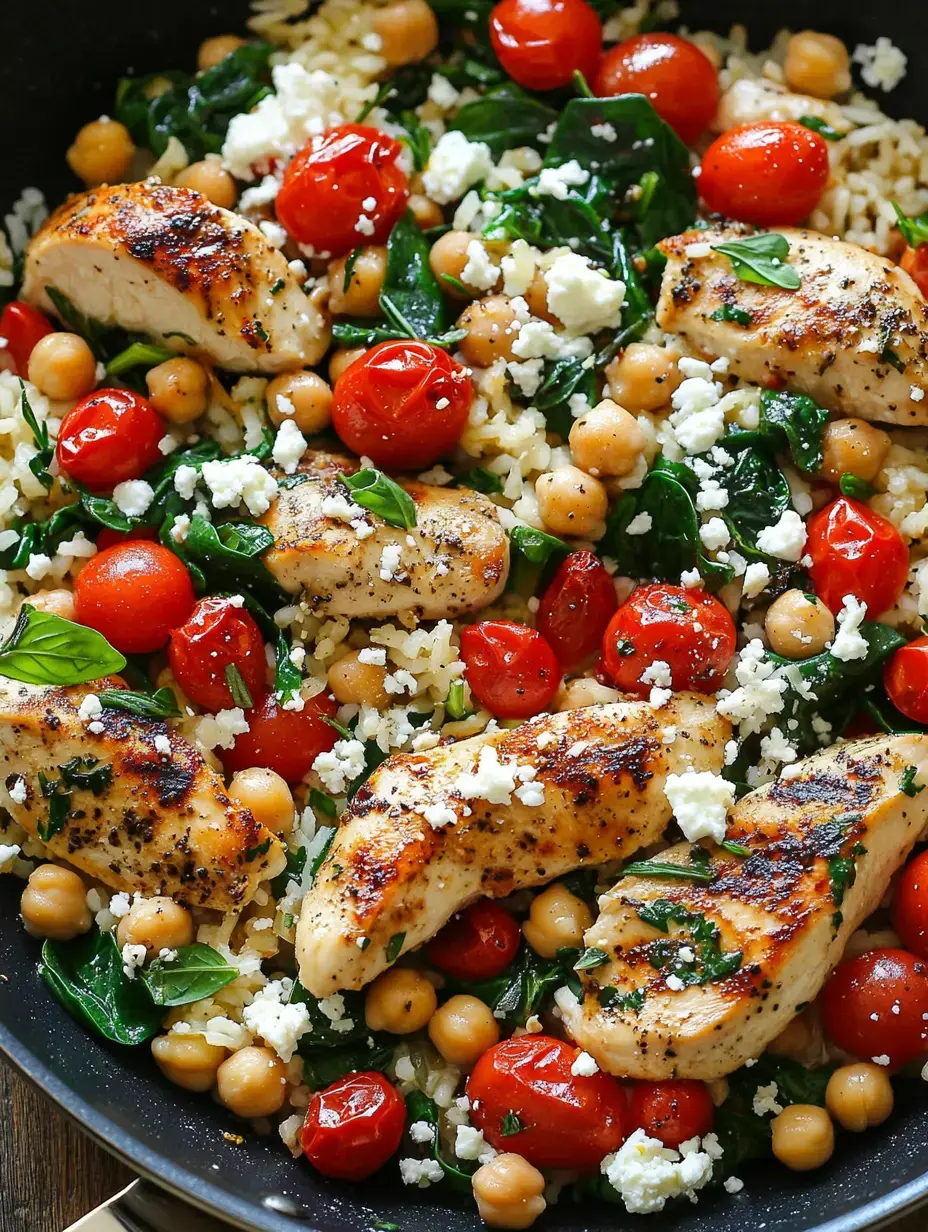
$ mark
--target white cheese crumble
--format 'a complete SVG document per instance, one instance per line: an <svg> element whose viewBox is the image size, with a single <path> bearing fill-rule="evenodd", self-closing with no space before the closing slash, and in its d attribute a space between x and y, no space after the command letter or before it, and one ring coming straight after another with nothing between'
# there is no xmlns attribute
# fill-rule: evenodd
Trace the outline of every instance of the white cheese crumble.
<svg viewBox="0 0 928 1232"><path fill-rule="evenodd" d="M639 678L640 683L658 686L662 688L668 688L672 686L672 678L670 666L665 660L655 660L644 670Z"/></svg>
<svg viewBox="0 0 928 1232"><path fill-rule="evenodd" d="M388 543L383 548L378 565L379 576L383 581L388 582L395 580L400 570L402 555L402 545L394 543Z"/></svg>
<svg viewBox="0 0 928 1232"><path fill-rule="evenodd" d="M11 800L15 803L20 804L24 804L27 799L27 787L25 778L21 775L15 777L13 784L8 793Z"/></svg>
<svg viewBox="0 0 928 1232"><path fill-rule="evenodd" d="M897 86L906 74L907 55L886 36L880 36L873 45L860 44L855 48L852 58L854 63L861 65L861 76L864 82L872 88L878 88L885 92L889 92Z"/></svg>
<svg viewBox="0 0 928 1232"><path fill-rule="evenodd" d="M776 1082L772 1081L768 1085L758 1087L755 1092L752 1105L755 1115L762 1116L768 1114L779 1115L783 1110L783 1106L778 1101L778 1088Z"/></svg>
<svg viewBox="0 0 928 1232"><path fill-rule="evenodd" d="M479 290L488 291L495 287L500 275L500 267L492 261L485 247L477 238L469 242L466 251L467 260L461 272L461 281L467 285Z"/></svg>
<svg viewBox="0 0 928 1232"><path fill-rule="evenodd" d="M724 548L729 544L731 538L729 528L722 518L713 517L702 525L699 532L701 542L707 550L714 551Z"/></svg>
<svg viewBox="0 0 928 1232"><path fill-rule="evenodd" d="M414 1185L423 1189L442 1180L444 1173L441 1165L437 1160L431 1159L420 1160L411 1157L399 1160L400 1177L405 1185Z"/></svg>
<svg viewBox="0 0 928 1232"><path fill-rule="evenodd" d="M626 528L626 534L633 536L641 535L645 534L651 530L653 522L652 516L645 511L636 515L628 524Z"/></svg>
<svg viewBox="0 0 928 1232"><path fill-rule="evenodd" d="M435 1128L430 1122L424 1121L415 1121L409 1127L409 1132L411 1140L418 1144L430 1144L434 1141L435 1133Z"/></svg>
<svg viewBox="0 0 928 1232"><path fill-rule="evenodd" d="M232 508L244 504L253 517L260 516L268 510L278 491L277 483L256 458L248 454L237 458L212 460L203 464L200 474L209 491L212 505L215 509ZM181 491L176 479L181 470L190 469L181 467L175 475L175 485Z"/></svg>
<svg viewBox="0 0 928 1232"><path fill-rule="evenodd" d="M136 971L144 965L146 958L147 950L145 945L128 943L121 948L122 965L125 976L130 980L134 980L136 976Z"/></svg>
<svg viewBox="0 0 928 1232"><path fill-rule="evenodd" d="M234 745L236 735L247 733L249 725L242 708L224 709L213 715L204 715L198 721L196 727L196 740L207 749L220 748L231 749Z"/></svg>
<svg viewBox="0 0 928 1232"><path fill-rule="evenodd" d="M171 755L171 747L170 738L165 734L158 733L154 738L154 746L159 755L166 757Z"/></svg>
<svg viewBox="0 0 928 1232"><path fill-rule="evenodd" d="M776 666L767 659L763 643L758 639L752 639L741 651L735 669L735 677L740 687L720 697L716 707L719 713L739 724L742 737L761 731L768 717L782 711L784 704L783 695L789 686L787 680L776 674Z"/></svg>
<svg viewBox="0 0 928 1232"><path fill-rule="evenodd" d="M469 188L486 178L493 166L490 148L484 142L470 142L461 131L451 130L442 136L430 155L423 177L423 186L427 195L438 204L448 204L463 196Z"/></svg>
<svg viewBox="0 0 928 1232"><path fill-rule="evenodd" d="M573 1062L570 1071L573 1076L592 1076L599 1071L599 1066L593 1057L585 1051L581 1051Z"/></svg>
<svg viewBox="0 0 928 1232"><path fill-rule="evenodd" d="M620 1195L629 1214L647 1214L663 1210L668 1200L684 1196L695 1203L696 1193L711 1180L713 1164L708 1153L699 1150L699 1139L692 1139L682 1144L679 1152L665 1147L659 1140L648 1137L642 1128L634 1131L616 1153L609 1155L602 1161L601 1171Z"/></svg>
<svg viewBox="0 0 928 1232"><path fill-rule="evenodd" d="M256 1035L285 1062L291 1061L301 1037L312 1029L308 1007L302 1002L289 1002L294 982L286 977L269 983L255 993L251 1004L245 1007L242 1013L243 1022Z"/></svg>
<svg viewBox="0 0 928 1232"><path fill-rule="evenodd" d="M78 710L78 717L83 721L89 721L97 719L102 715L104 709L98 696L93 693L88 693L82 700Z"/></svg>
<svg viewBox="0 0 928 1232"><path fill-rule="evenodd" d="M762 528L757 537L757 546L761 551L793 563L798 562L803 553L807 537L806 527L801 517L793 510L785 510L775 525Z"/></svg>
<svg viewBox="0 0 928 1232"><path fill-rule="evenodd" d="M535 767L528 764L519 765L512 761L501 763L496 746L486 745L480 751L478 764L474 773L464 772L457 777L454 786L463 799L482 799L492 804L510 805L518 782L529 783L535 778L537 772Z"/></svg>
<svg viewBox="0 0 928 1232"><path fill-rule="evenodd" d="M455 811L450 805L439 803L424 806L422 811L423 817L433 829L439 829L445 826L456 824L457 820L457 815Z"/></svg>
<svg viewBox="0 0 928 1232"><path fill-rule="evenodd" d="M755 562L748 565L745 571L743 581L743 594L745 598L753 598L762 592L772 579L767 565L762 562Z"/></svg>
<svg viewBox="0 0 928 1232"><path fill-rule="evenodd" d="M154 498L153 488L145 480L137 479L125 481L116 485L113 491L113 501L122 513L129 517L142 517L150 506Z"/></svg>
<svg viewBox="0 0 928 1232"><path fill-rule="evenodd" d="M307 448L306 440L292 419L285 419L281 424L274 442L272 456L275 463L288 475L294 473Z"/></svg>
<svg viewBox="0 0 928 1232"><path fill-rule="evenodd" d="M830 647L830 652L834 657L843 661L849 661L866 658L869 648L867 640L858 632L867 614L867 604L859 601L854 595L844 595L842 608L837 617L837 633Z"/></svg>
<svg viewBox="0 0 928 1232"><path fill-rule="evenodd" d="M700 772L689 770L682 775L668 774L664 790L676 820L686 838L691 842L707 837L721 843L725 837L728 811L734 802L734 785L718 775L708 771Z"/></svg>
<svg viewBox="0 0 928 1232"><path fill-rule="evenodd" d="M459 1125L456 1129L454 1148L455 1154L460 1159L477 1161L482 1164L488 1162L497 1155L496 1150L486 1142L482 1131L469 1125Z"/></svg>
<svg viewBox="0 0 928 1232"><path fill-rule="evenodd" d="M332 750L318 754L311 767L319 776L323 784L330 793L337 796L344 794L348 785L365 770L364 744L357 739L346 740L342 739L335 744Z"/></svg>
<svg viewBox="0 0 928 1232"><path fill-rule="evenodd" d="M583 168L577 160L571 160L555 168L543 168L538 177L537 185L531 190L535 196L548 195L560 200L567 199L570 187L580 187L587 183L590 177L590 172Z"/></svg>
<svg viewBox="0 0 928 1232"><path fill-rule="evenodd" d="M571 252L558 257L544 273L544 280L547 285L547 303L549 309L571 332L585 334L618 327L625 295L625 286L623 282L611 279L592 265L589 259L576 253Z"/></svg>

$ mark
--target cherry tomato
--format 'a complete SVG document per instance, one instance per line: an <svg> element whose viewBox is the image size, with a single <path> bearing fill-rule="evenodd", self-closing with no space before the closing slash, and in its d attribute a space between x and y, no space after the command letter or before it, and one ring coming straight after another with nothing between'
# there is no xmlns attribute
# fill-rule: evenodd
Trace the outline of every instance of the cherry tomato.
<svg viewBox="0 0 928 1232"><path fill-rule="evenodd" d="M11 301L4 308L0 317L0 369L10 370L17 376L26 378L29 358L39 339L55 331L53 325L40 311L21 301Z"/></svg>
<svg viewBox="0 0 928 1232"><path fill-rule="evenodd" d="M928 851L923 851L906 865L897 884L892 905L892 918L894 928L902 940L906 948L922 959L928 959Z"/></svg>
<svg viewBox="0 0 928 1232"><path fill-rule="evenodd" d="M103 389L85 396L66 415L59 431L56 454L59 465L69 476L96 492L110 491L121 482L138 478L162 457L157 444L165 435L164 424L149 403L139 395L126 389Z"/></svg>
<svg viewBox="0 0 928 1232"><path fill-rule="evenodd" d="M823 1028L839 1048L863 1060L887 1057L892 1067L898 1067L928 1051L928 967L913 955L898 947L870 951L838 966L824 987L819 999Z"/></svg>
<svg viewBox="0 0 928 1232"><path fill-rule="evenodd" d="M643 1128L649 1137L659 1139L667 1148L676 1149L682 1143L696 1136L701 1137L710 1132L713 1124L714 1106L705 1084L699 1080L681 1079L677 1080L635 1082L632 1088L629 1113L632 1128Z"/></svg>
<svg viewBox="0 0 928 1232"><path fill-rule="evenodd" d="M96 546L99 552L120 543L143 540L151 542L158 542L158 531L153 527L142 527L134 528L128 532L118 531L108 527L103 527L97 537Z"/></svg>
<svg viewBox="0 0 928 1232"><path fill-rule="evenodd" d="M909 568L909 553L901 534L889 521L858 501L840 497L814 515L808 522L807 551L812 560L810 574L818 597L835 615L842 609L845 596L850 595L867 604L867 615L871 620L895 605L904 588Z"/></svg>
<svg viewBox="0 0 928 1232"><path fill-rule="evenodd" d="M141 654L154 652L165 645L171 631L186 620L194 607L195 597L189 573L178 557L160 544L139 540L115 545L92 557L80 571L73 585L76 621L97 630L122 654Z"/></svg>
<svg viewBox="0 0 928 1232"><path fill-rule="evenodd" d="M700 194L711 210L739 220L765 226L798 224L808 216L817 204L829 178L829 162L826 142L820 135L795 122L758 122L739 126L724 133L713 142L704 155L697 183Z"/></svg>
<svg viewBox="0 0 928 1232"><path fill-rule="evenodd" d="M618 605L614 584L598 556L588 551L575 551L565 557L541 599L536 619L539 632L545 637L565 669L576 667L600 648L603 635Z"/></svg>
<svg viewBox="0 0 928 1232"><path fill-rule="evenodd" d="M597 69L602 53L602 25L594 9L584 0L501 0L493 9L490 16L490 35L493 48L505 72L521 85L531 90L551 90L570 84L575 72L581 72L590 82Z"/></svg>
<svg viewBox="0 0 928 1232"><path fill-rule="evenodd" d="M686 144L692 144L708 126L716 113L720 95L717 71L706 55L693 42L671 33L647 33L626 39L610 50L603 60L593 89L599 98L631 93L645 94L661 117Z"/></svg>
<svg viewBox="0 0 928 1232"><path fill-rule="evenodd" d="M712 693L719 688L735 650L736 632L732 617L720 601L708 593L665 583L655 583L637 587L612 618L603 640L603 666L618 689L645 697L657 681L642 682L641 677L654 662L664 662L670 667L672 689Z"/></svg>
<svg viewBox="0 0 928 1232"><path fill-rule="evenodd" d="M221 751L224 768L231 773L256 766L274 770L289 783L297 783L305 776L320 753L331 750L340 737L337 730L324 720L334 717L337 710L335 699L330 694L318 694L306 702L303 710L286 710L278 703L273 692L268 692L248 714L249 731L236 737L233 749Z"/></svg>
<svg viewBox="0 0 928 1232"><path fill-rule="evenodd" d="M406 174L396 163L402 149L399 142L379 130L358 123L339 126L311 139L287 165L275 203L278 220L298 243L314 247L318 256L339 256L359 245L384 245L394 225L404 211L409 192Z"/></svg>
<svg viewBox="0 0 928 1232"><path fill-rule="evenodd" d="M363 1181L383 1166L400 1145L406 1122L405 1103L398 1091L381 1073L368 1071L348 1074L313 1095L300 1134L300 1142L307 1160L323 1175L342 1180Z"/></svg>
<svg viewBox="0 0 928 1232"><path fill-rule="evenodd" d="M460 980L483 980L496 976L510 964L519 948L521 932L518 924L510 914L490 899L481 899L454 916L440 931L430 943L428 949L429 961L442 971Z"/></svg>
<svg viewBox="0 0 928 1232"><path fill-rule="evenodd" d="M922 636L910 642L895 652L888 661L883 672L884 687L894 705L907 717L921 723L928 723L928 636Z"/></svg>
<svg viewBox="0 0 928 1232"><path fill-rule="evenodd" d="M561 670L554 651L542 634L516 622L492 620L469 626L462 631L460 642L460 653L465 665L465 679L479 702L497 718L526 718L545 710L553 700L561 679Z"/></svg>
<svg viewBox="0 0 928 1232"><path fill-rule="evenodd" d="M209 597L199 600L186 623L172 632L168 650L169 661L174 675L182 691L200 707L212 712L240 705L230 688L227 676L230 665L237 669L253 701L257 702L265 692L267 667L263 636L253 617L241 606L235 605L229 597Z"/></svg>
<svg viewBox="0 0 928 1232"><path fill-rule="evenodd" d="M366 352L343 372L335 384L332 411L333 426L339 437L353 452L370 457L378 467L393 469L418 469L431 465L456 445L466 424L473 396L473 384L467 372L442 349L420 341L385 342Z"/></svg>
<svg viewBox="0 0 928 1232"><path fill-rule="evenodd" d="M530 1034L505 1040L486 1051L478 1061L466 1085L474 1123L497 1150L516 1152L537 1167L597 1172L604 1156L617 1150L626 1136L628 1115L623 1087L611 1076L601 1071L591 1076L573 1075L570 1069L580 1054L577 1048L561 1040L544 1035ZM504 1120L511 1112L525 1128L515 1135L506 1134Z"/></svg>
<svg viewBox="0 0 928 1232"><path fill-rule="evenodd" d="M878 734L881 730L875 722L870 714L866 712L859 712L850 720L843 734L846 740L861 739Z"/></svg>
<svg viewBox="0 0 928 1232"><path fill-rule="evenodd" d="M915 247L907 246L898 264L911 276L922 296L928 297L928 243L923 243Z"/></svg>

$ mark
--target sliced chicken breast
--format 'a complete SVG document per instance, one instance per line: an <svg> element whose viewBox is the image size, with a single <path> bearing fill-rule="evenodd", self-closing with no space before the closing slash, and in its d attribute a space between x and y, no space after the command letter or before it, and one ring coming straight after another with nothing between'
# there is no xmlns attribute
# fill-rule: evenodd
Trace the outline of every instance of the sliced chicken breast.
<svg viewBox="0 0 928 1232"><path fill-rule="evenodd" d="M735 81L722 95L716 115L711 126L714 132L721 133L746 123L791 121L797 122L808 115L824 120L842 134L849 126L840 106L830 101L792 92L767 80L742 78Z"/></svg>
<svg viewBox="0 0 928 1232"><path fill-rule="evenodd" d="M107 325L145 334L175 351L207 357L230 371L280 372L319 362L331 342L325 317L306 295L283 254L272 246L257 227L238 215L215 206L199 193L153 180L115 186L104 186L72 197L50 217L27 247L23 297L47 312L56 312L47 287L61 291L80 312Z"/></svg>
<svg viewBox="0 0 928 1232"><path fill-rule="evenodd" d="M399 955L429 940L453 914L480 896L503 897L518 889L542 884L575 868L621 858L659 838L672 815L663 790L667 774L688 769L719 771L730 729L707 697L682 693L658 711L645 702L630 702L539 716L513 730L486 734L419 754L391 756L359 790L303 904L297 934L301 982L316 996L363 987Z"/></svg>
<svg viewBox="0 0 928 1232"><path fill-rule="evenodd" d="M116 677L70 688L37 687L0 678L0 803L20 826L46 843L50 852L115 890L169 895L185 903L224 911L238 910L252 899L260 882L277 874L285 867L286 856L278 838L226 794L223 781L196 750L163 721L138 718L124 711L104 709L92 728L78 713L84 697L106 688L126 688ZM158 749L166 737L170 744L169 754ZM49 824L58 831L46 838Z"/></svg>
<svg viewBox="0 0 928 1232"><path fill-rule="evenodd" d="M928 425L928 398L919 399L919 391L928 391L928 306L908 274L889 261L854 245L805 230L779 228L790 244L789 260L802 281L796 292L739 280L728 257L715 251L695 257L689 249L744 238L747 229L736 228L690 231L659 244L667 259L657 311L659 325L711 357L728 357L731 371L748 381L807 394L829 410L893 425ZM749 313L749 325L713 318L713 313L729 306Z"/></svg>
<svg viewBox="0 0 928 1232"><path fill-rule="evenodd" d="M731 857L716 849L707 866L713 880L701 882L659 876L626 876L600 900L601 914L585 936L585 945L603 950L609 958L586 977L582 1003L565 988L557 996L568 1033L606 1070L617 1075L651 1079L678 1077L713 1079L729 1073L763 1052L803 1005L813 1000L842 954L848 937L879 903L928 820L928 792L905 794L907 767L922 782L928 772L928 736L906 735L838 745L803 762L796 777L782 778L742 799L731 814L728 836L753 852L748 858ZM682 844L654 858L654 863L691 865L704 850Z"/></svg>

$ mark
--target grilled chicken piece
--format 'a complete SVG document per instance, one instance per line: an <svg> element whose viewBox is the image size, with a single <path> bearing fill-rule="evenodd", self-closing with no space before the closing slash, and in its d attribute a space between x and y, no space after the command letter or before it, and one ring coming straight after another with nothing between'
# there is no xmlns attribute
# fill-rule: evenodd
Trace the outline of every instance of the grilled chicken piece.
<svg viewBox="0 0 928 1232"><path fill-rule="evenodd" d="M303 291L282 253L273 247L258 228L240 216L215 206L195 191L146 181L91 190L71 198L53 214L29 244L25 265L24 298L48 312L56 312L47 290L49 286L64 294L81 313L107 324L146 334L171 349L208 358L229 371L279 372L318 362L330 343L327 321Z"/></svg>
<svg viewBox="0 0 928 1232"><path fill-rule="evenodd" d="M394 527L358 508L345 512L350 495L334 474L327 474L319 459L312 460L308 479L284 490L262 520L275 537L275 545L262 558L286 592L303 594L315 612L359 618L382 618L410 610L420 619L448 618L487 607L505 587L509 566L509 539L499 523L496 506L483 495L464 489L446 489L406 480L402 485L416 503L417 525L410 530Z"/></svg>
<svg viewBox="0 0 928 1232"><path fill-rule="evenodd" d="M40 771L48 781L62 780L62 768L77 758L91 758L113 770L98 796L88 785L61 788L70 791L70 810L59 831L46 840L49 851L115 890L169 895L185 903L224 911L237 910L250 901L260 882L281 872L287 859L278 838L226 795L222 779L195 749L163 721L143 719L122 711L104 709L99 719L103 730L95 734L77 713L84 698L97 690L127 687L121 679L116 677L69 688L36 687L0 678L0 802L16 822L36 838L49 822L51 803L41 790ZM155 746L158 736L170 739L171 755L162 755Z"/></svg>
<svg viewBox="0 0 928 1232"><path fill-rule="evenodd" d="M611 958L586 978L582 1004L565 989L557 998L569 1033L605 1070L618 1075L651 1079L684 1077L708 1080L728 1074L763 1051L804 1004L813 1000L842 953L849 936L880 903L894 871L902 864L928 820L928 791L909 796L904 790L906 767L914 767L922 782L928 769L928 736L906 735L838 745L801 763L799 776L779 779L744 798L731 813L728 837L752 849L750 858L733 858L716 849L709 866L715 877L710 883L628 875L600 899L601 914L585 936L585 944L605 951ZM730 975L680 989L672 986L682 944L692 950L678 979L703 975L713 967L692 929L701 920L715 925L720 933L715 958L728 955ZM698 919L669 924L669 936L652 925L658 901L694 914ZM660 863L690 864L701 849L682 844L653 858ZM604 1007L600 1000L602 988L614 989L616 999ZM643 998L638 1009L621 997ZM657 969L662 950L671 961Z"/></svg>
<svg viewBox="0 0 928 1232"><path fill-rule="evenodd" d="M682 693L658 711L645 702L629 702L537 717L510 731L486 734L423 753L397 755L387 760L358 791L303 906L296 936L301 982L317 996L363 987L388 965L398 944L405 953L429 939L453 914L480 896L503 897L518 889L542 884L575 868L618 859L659 839L672 814L663 790L667 774L688 769L719 771L730 729L707 697ZM493 783L509 778L509 789L493 789ZM537 803L537 785L544 785L543 803ZM525 782L512 781L517 766Z"/></svg>
<svg viewBox="0 0 928 1232"><path fill-rule="evenodd" d="M779 228L790 244L790 262L802 280L798 291L789 291L739 280L728 257L715 252L703 257L687 256L688 245L716 244L744 237L748 229L735 227L716 230L690 231L662 242L659 246L668 257L656 315L663 330L677 334L711 357L729 357L730 371L749 381L807 394L832 411L892 424L924 426L928 423L928 399L914 402L911 390L928 390L928 306L907 273L889 261L859 247L806 230ZM752 318L748 326L712 318L712 313L727 305L747 311Z"/></svg>
<svg viewBox="0 0 928 1232"><path fill-rule="evenodd" d="M712 126L713 131L721 133L745 123L791 121L797 122L807 115L821 119L843 134L849 126L840 107L833 102L791 92L768 81L748 78L741 78L733 83L722 96Z"/></svg>

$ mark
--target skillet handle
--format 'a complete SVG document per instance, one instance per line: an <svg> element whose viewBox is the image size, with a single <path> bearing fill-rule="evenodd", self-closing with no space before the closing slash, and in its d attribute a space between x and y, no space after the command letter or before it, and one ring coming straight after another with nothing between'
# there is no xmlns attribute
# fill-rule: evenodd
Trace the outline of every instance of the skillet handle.
<svg viewBox="0 0 928 1232"><path fill-rule="evenodd" d="M136 1180L102 1206L86 1215L63 1232L233 1232L232 1226L194 1208L168 1192L142 1180Z"/></svg>

